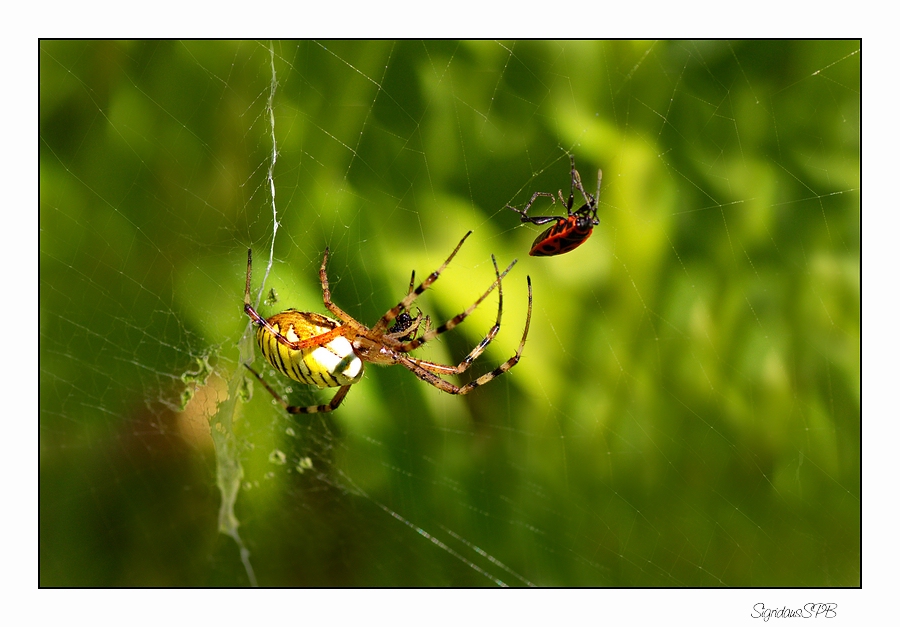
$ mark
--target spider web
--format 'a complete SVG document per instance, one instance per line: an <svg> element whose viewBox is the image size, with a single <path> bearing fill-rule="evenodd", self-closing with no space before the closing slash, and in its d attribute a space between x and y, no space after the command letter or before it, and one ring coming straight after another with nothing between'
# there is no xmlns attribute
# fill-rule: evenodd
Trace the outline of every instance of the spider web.
<svg viewBox="0 0 900 627"><path fill-rule="evenodd" d="M858 41L748 42L45 42L41 43L40 177L40 580L42 585L489 586L860 586L860 58ZM247 248L254 249L254 292L264 316L290 307L323 313L317 271L327 245L333 302L370 325L405 294L412 269L420 280L437 267L468 229L474 232L451 265L415 305L438 323L467 308L493 280L492 253L502 267L519 258L503 285L503 329L463 382L491 370L514 353L526 318L526 274L534 281L534 316L522 360L514 369L464 398L444 395L402 368L371 367L333 415L288 416L240 365L250 359L293 405L324 403L334 394L293 384L263 365L241 309ZM589 192L598 167L603 169L598 226L583 247L556 258L527 257L538 227L522 224L506 204L522 206L535 190L568 193L570 152ZM498 311L492 295L463 324L415 353L420 358L455 364L485 335ZM532 214L563 212L542 198Z"/></svg>

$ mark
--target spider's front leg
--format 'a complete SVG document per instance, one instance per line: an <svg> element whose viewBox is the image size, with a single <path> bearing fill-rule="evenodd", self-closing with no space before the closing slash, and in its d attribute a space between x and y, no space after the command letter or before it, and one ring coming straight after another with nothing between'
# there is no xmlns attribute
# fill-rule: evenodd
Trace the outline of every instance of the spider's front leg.
<svg viewBox="0 0 900 627"><path fill-rule="evenodd" d="M532 288L530 275L527 279L528 293L528 306L525 325L520 343L514 355L493 370L462 386L457 386L441 378L437 373L456 373L464 371L468 366L465 361L455 368L414 359L400 353L393 353L396 362L411 371L421 380L447 393L457 395L464 395L496 378L513 368L520 360L527 338L531 320L532 310Z"/></svg>
<svg viewBox="0 0 900 627"><path fill-rule="evenodd" d="M248 249L248 263L247 267L243 311L256 324L263 327L283 345L289 349L295 351L326 344L338 337L345 334L343 327L339 326L327 332L301 340L292 341L286 337L267 320L260 315L251 304L251 296L250 292L252 268L252 249ZM327 259L327 248L326 250L326 261Z"/></svg>
<svg viewBox="0 0 900 627"><path fill-rule="evenodd" d="M393 347L397 351L404 353L414 350L437 336L454 328L473 312L478 305L485 300L490 293L496 288L500 290L500 304L497 320L493 334L499 329L500 315L502 308L502 290L501 281L510 271L517 261L515 259L501 274L498 269L495 258L492 254L492 260L495 269L496 279L478 299L466 309L435 329L426 331L421 337ZM483 342L491 341L487 338ZM489 338L493 336L489 332Z"/></svg>
<svg viewBox="0 0 900 627"><path fill-rule="evenodd" d="M410 290L405 298L385 313L379 321L371 329L371 336L377 337L385 333L391 324L400 313L404 311L408 311L411 305L419 295L420 295L434 283L458 252L466 240L472 233L471 229L464 235L455 248L441 266L430 274L418 287Z"/></svg>
<svg viewBox="0 0 900 627"><path fill-rule="evenodd" d="M321 263L319 274L324 304L329 311L336 316L343 322L356 328L357 324L353 318L332 302L326 268L329 255L329 248L326 247L324 253L322 264Z"/></svg>

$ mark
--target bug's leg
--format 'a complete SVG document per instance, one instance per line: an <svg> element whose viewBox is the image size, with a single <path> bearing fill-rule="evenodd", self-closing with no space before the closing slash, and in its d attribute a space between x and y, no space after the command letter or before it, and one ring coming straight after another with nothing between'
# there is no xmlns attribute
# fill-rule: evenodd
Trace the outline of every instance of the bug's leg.
<svg viewBox="0 0 900 627"><path fill-rule="evenodd" d="M349 385L341 387L332 399L329 404L302 407L289 405L263 378L257 371L247 364L244 364L247 369L250 370L265 388L273 397L288 413L295 414L304 414L329 412L335 410L340 404L350 389Z"/></svg>
<svg viewBox="0 0 900 627"><path fill-rule="evenodd" d="M546 192L535 192L531 198L522 209L507 204L506 207L520 214L520 221L523 223L528 222L539 225L553 220L555 218L541 217L529 217L527 213L535 201L540 197L550 198L555 205L556 198L552 193Z"/></svg>
<svg viewBox="0 0 900 627"><path fill-rule="evenodd" d="M531 223L537 225L541 225L560 220L566 221L566 216L548 216L528 217L523 215L520 219L521 223ZM508 205L506 206L519 212L522 211Z"/></svg>
<svg viewBox="0 0 900 627"><path fill-rule="evenodd" d="M570 194L567 202L563 203L567 206L568 215L572 216L572 209L574 202L574 192L576 188L581 189L581 185L580 176L575 167L575 162L574 155L570 155L571 181L570 190ZM559 190L560 199L563 200L562 190Z"/></svg>
<svg viewBox="0 0 900 627"><path fill-rule="evenodd" d="M396 317L403 311L408 310L410 306L415 300L420 295L434 283L458 252L467 238L471 235L472 231L468 231L463 237L448 257L440 267L429 275L421 284L407 294L407 296L391 309L387 311L371 330L372 336L378 336L382 335Z"/></svg>
<svg viewBox="0 0 900 627"><path fill-rule="evenodd" d="M579 190L585 200L586 205L589 207L593 207L596 201L596 198L591 196L585 191L579 174L574 165L574 156L571 156L572 172L572 190L570 194L569 204L570 216L574 198L574 191L575 189ZM599 194L599 184L598 186L598 196Z"/></svg>
<svg viewBox="0 0 900 627"><path fill-rule="evenodd" d="M593 201L591 204L593 212L593 222L595 225L599 224L599 220L597 218L597 205L599 201L599 193L602 180L602 170L598 169L597 185L596 196L591 200Z"/></svg>

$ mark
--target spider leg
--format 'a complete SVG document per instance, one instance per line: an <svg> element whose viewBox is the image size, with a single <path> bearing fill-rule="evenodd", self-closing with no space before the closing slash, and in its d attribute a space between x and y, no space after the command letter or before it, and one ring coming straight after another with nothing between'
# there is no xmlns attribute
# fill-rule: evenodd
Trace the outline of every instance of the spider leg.
<svg viewBox="0 0 900 627"><path fill-rule="evenodd" d="M343 327L336 327L332 330L323 334L302 340L294 342L283 335L261 316L253 307L251 303L250 287L251 283L252 253L252 249L248 249L248 260L245 289L244 302L244 311L251 319L255 323L266 328L282 344L293 350L299 350L311 347L324 345L343 334Z"/></svg>
<svg viewBox="0 0 900 627"><path fill-rule="evenodd" d="M326 268L329 255L329 248L326 247L322 263L320 267L319 275L323 296L324 304L328 310L346 324L358 330L358 324L353 318L332 302Z"/></svg>
<svg viewBox="0 0 900 627"><path fill-rule="evenodd" d="M433 372L443 374L459 374L466 371L473 361L479 357L498 332L500 328L501 322L503 299L501 277L495 258L492 254L492 260L497 278L497 288L499 297L497 318L495 323L481 342L456 366L450 366L413 358L409 359L419 366ZM397 349L400 352L405 352L402 346Z"/></svg>
<svg viewBox="0 0 900 627"><path fill-rule="evenodd" d="M428 362L420 362L404 355L398 355L397 363L402 365L412 372L421 380L447 393L461 395L466 394L506 372L517 364L522 354L529 330L532 310L532 290L530 277L528 277L528 307L526 321L521 341L515 354L505 362L493 370L462 386L457 386L443 379L427 368L441 365Z"/></svg>
<svg viewBox="0 0 900 627"><path fill-rule="evenodd" d="M483 375L461 387L458 394L465 394L488 382L507 371L517 364L522 354L529 331L532 311L532 288L530 276L527 277L528 295L528 306L525 325L520 343L514 355L505 362L490 372Z"/></svg>
<svg viewBox="0 0 900 627"><path fill-rule="evenodd" d="M497 277L488 289L468 308L435 329L428 331L420 337L409 342L390 347L395 351L405 353L413 350L437 336L452 329L464 320L491 292L496 287L501 289L500 305L498 309L498 316L494 326L479 346L473 350L474 356L470 359L475 359L484 349L499 329L500 319L502 311L502 288L500 288L502 280L509 272L518 260L514 260L502 273L497 273L496 260L492 254L492 259Z"/></svg>
<svg viewBox="0 0 900 627"><path fill-rule="evenodd" d="M411 273L411 277L408 288L407 292L407 296L413 293L415 284L415 270L413 269ZM407 311L402 309L401 314L403 311Z"/></svg>
<svg viewBox="0 0 900 627"><path fill-rule="evenodd" d="M282 344L295 351L313 347L323 346L329 343L338 337L346 334L346 328L343 326L338 326L328 332L301 340L292 341L283 335L265 320L262 325Z"/></svg>
<svg viewBox="0 0 900 627"><path fill-rule="evenodd" d="M252 249L248 249L248 258L246 275L246 279L244 301L244 306L245 312L249 306L252 309L250 293L252 262Z"/></svg>
<svg viewBox="0 0 900 627"><path fill-rule="evenodd" d="M463 237L448 257L440 267L429 275L419 286L409 292L406 297L391 309L387 311L371 330L372 336L378 336L382 335L396 317L404 310L408 310L410 306L420 294L424 292L432 283L438 279L442 271L448 266L472 231L468 231ZM328 283L323 283L323 292L326 288ZM349 324L349 317L346 319L340 318ZM340 315L332 309L332 311L336 315Z"/></svg>
<svg viewBox="0 0 900 627"><path fill-rule="evenodd" d="M327 344L336 338L345 334L345 330L344 326L339 326L325 333L302 340L292 341L282 334L266 320L261 317L251 306L245 305L245 313L257 324L264 327L282 344L292 350L300 350L308 348Z"/></svg>
<svg viewBox="0 0 900 627"><path fill-rule="evenodd" d="M247 364L244 364L246 368L252 372L269 393L281 404L288 413L295 414L304 414L329 412L335 410L340 404L350 389L349 385L341 387L332 399L329 404L318 405L302 407L289 405L263 378L257 371Z"/></svg>

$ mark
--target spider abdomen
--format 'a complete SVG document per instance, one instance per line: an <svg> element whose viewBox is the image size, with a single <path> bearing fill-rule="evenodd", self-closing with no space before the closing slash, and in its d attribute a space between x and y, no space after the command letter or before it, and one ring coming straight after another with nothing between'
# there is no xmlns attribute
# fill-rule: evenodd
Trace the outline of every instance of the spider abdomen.
<svg viewBox="0 0 900 627"><path fill-rule="evenodd" d="M256 334L257 342L266 360L277 370L291 379L309 385L314 385L320 388L346 386L357 382L363 375L363 362L354 351L350 341L341 335L322 345L295 350L278 341L277 337L264 326L258 326ZM276 331L293 343L325 334L340 325L337 321L319 314L291 309L272 316L266 320Z"/></svg>

